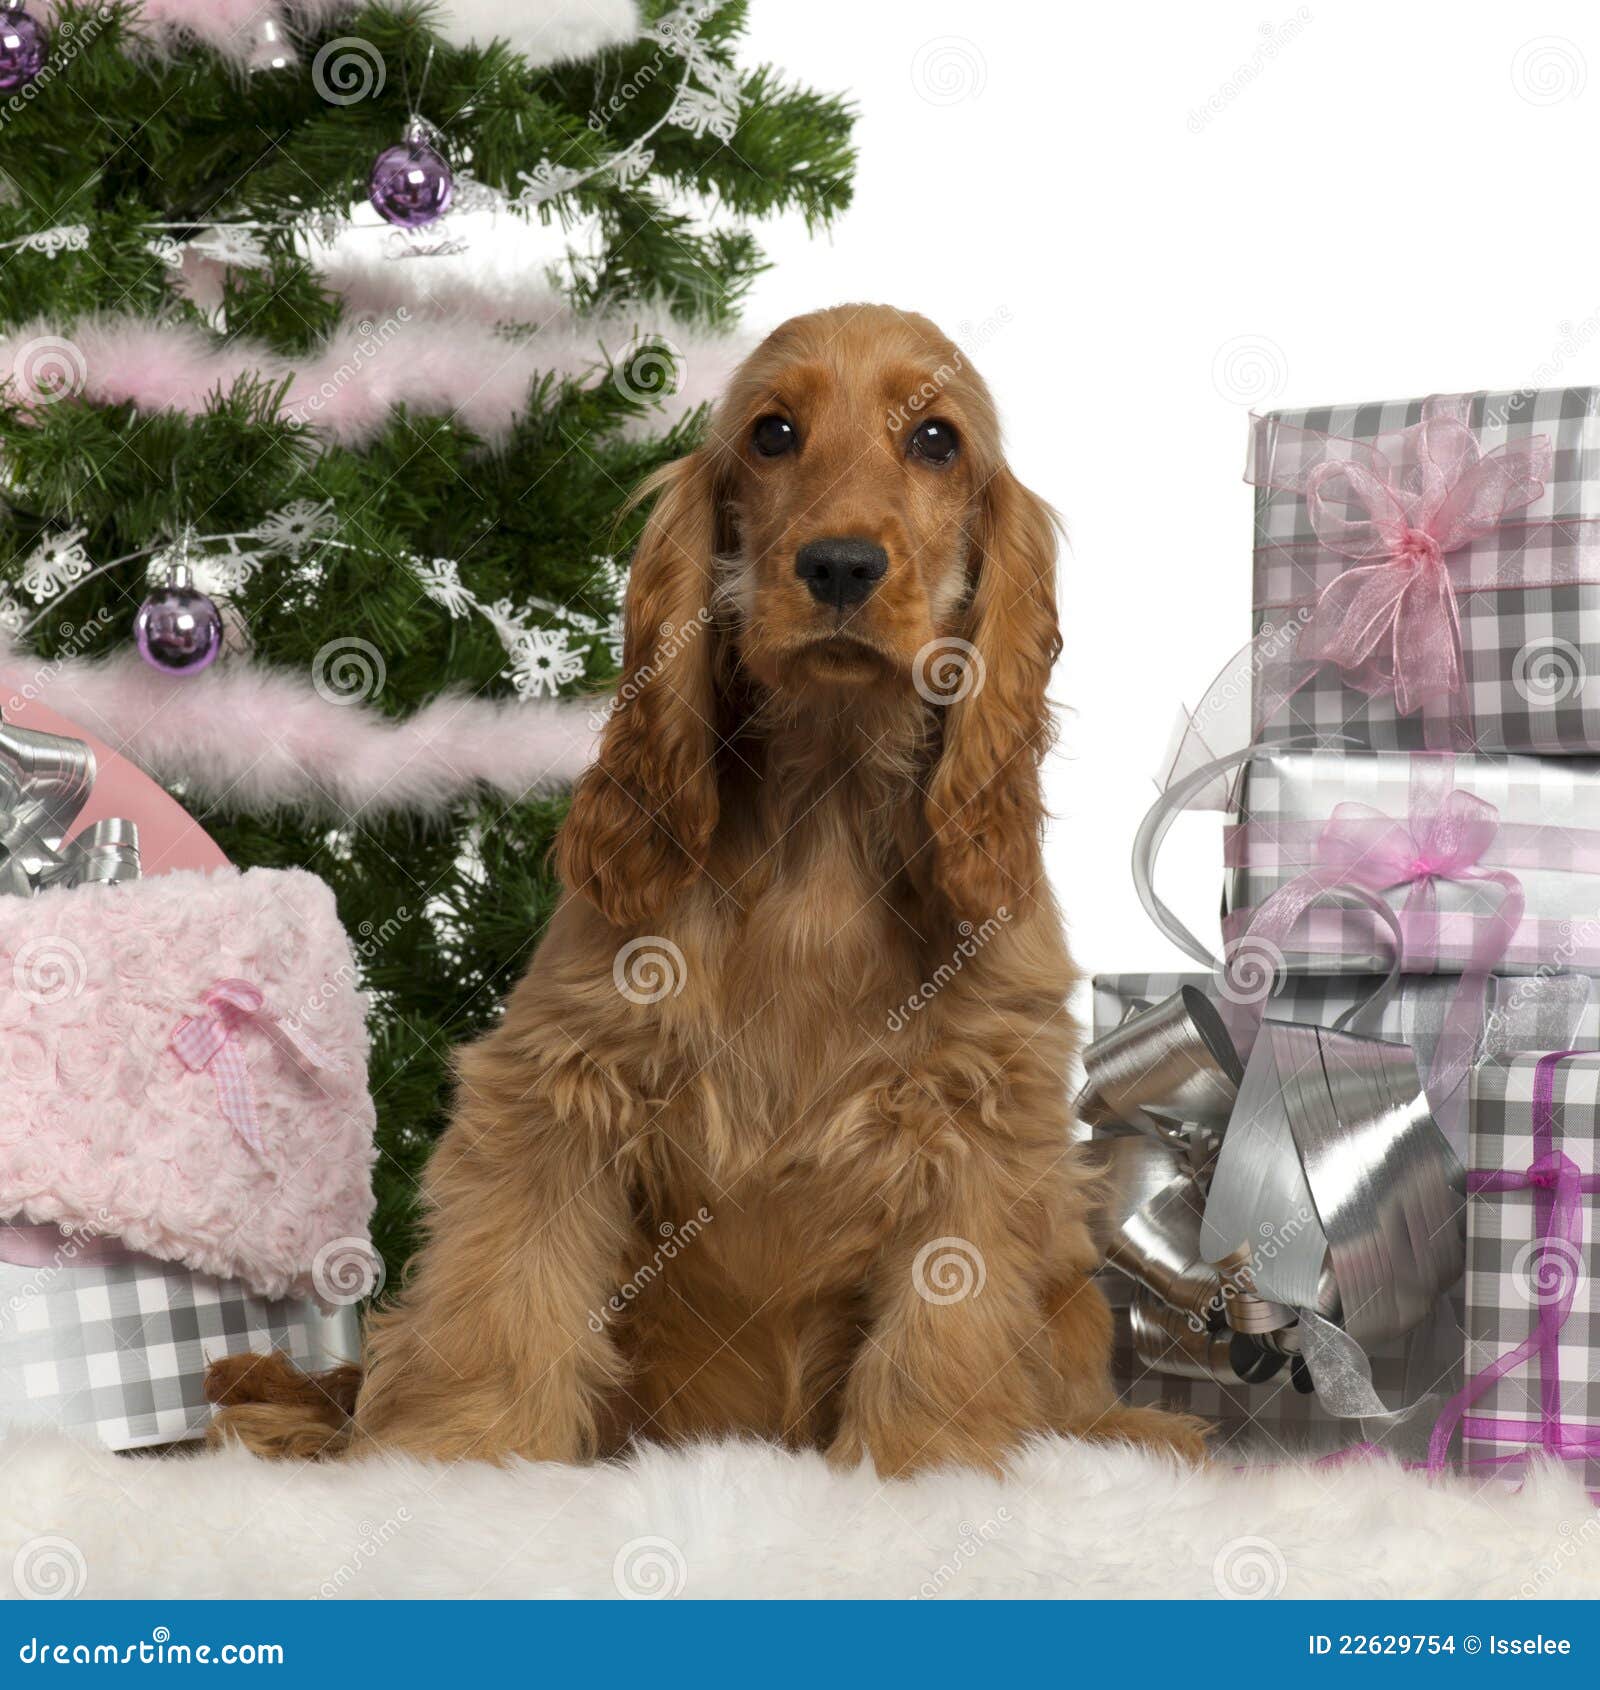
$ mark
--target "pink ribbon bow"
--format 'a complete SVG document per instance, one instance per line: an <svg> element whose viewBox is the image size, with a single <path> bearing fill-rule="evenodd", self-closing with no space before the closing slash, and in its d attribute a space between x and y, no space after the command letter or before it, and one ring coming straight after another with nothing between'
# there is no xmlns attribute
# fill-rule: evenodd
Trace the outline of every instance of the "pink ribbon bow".
<svg viewBox="0 0 1600 1690"><path fill-rule="evenodd" d="M1525 897L1520 880L1510 871L1479 866L1499 833L1499 812L1493 804L1453 787L1454 764L1451 758L1420 755L1412 759L1411 813L1404 824L1362 803L1339 803L1318 838L1318 865L1276 889L1259 907L1244 936L1281 950L1300 918L1312 904L1343 886L1374 894L1408 887L1399 917L1408 943L1427 953L1437 948L1438 880L1488 882L1501 888L1495 912L1475 924L1473 943L1443 1025L1426 1085L1437 1116L1441 1100L1452 1095L1470 1067L1484 1020L1488 977L1512 944L1525 912Z"/></svg>
<svg viewBox="0 0 1600 1690"><path fill-rule="evenodd" d="M169 1039L172 1049L193 1073L209 1068L214 1077L221 1112L243 1140L257 1155L264 1155L257 1104L239 1039L242 1029L256 1023L289 1044L309 1067L335 1072L342 1066L302 1031L267 1006L259 988L241 979L221 979L203 995L207 1013L183 1020Z"/></svg>
<svg viewBox="0 0 1600 1690"><path fill-rule="evenodd" d="M1468 400L1457 396L1427 400L1421 423L1364 442L1281 427L1277 445L1302 467L1270 483L1303 493L1312 527L1323 547L1356 561L1323 589L1297 648L1301 656L1338 665L1350 685L1368 695L1393 693L1399 714L1409 715L1434 699L1465 698L1459 608L1446 556L1494 530L1512 512L1540 498L1553 461L1551 441L1543 435L1507 442L1485 455L1466 421Z"/></svg>

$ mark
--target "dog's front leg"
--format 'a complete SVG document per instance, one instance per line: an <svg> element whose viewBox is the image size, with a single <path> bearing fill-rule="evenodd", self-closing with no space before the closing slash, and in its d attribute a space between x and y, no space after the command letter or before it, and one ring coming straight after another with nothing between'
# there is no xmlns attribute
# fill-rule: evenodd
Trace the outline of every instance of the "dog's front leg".
<svg viewBox="0 0 1600 1690"><path fill-rule="evenodd" d="M970 1210L932 1215L902 1230L881 1258L868 1291L872 1315L846 1383L841 1423L828 1455L838 1463L852 1465L869 1456L883 1478L946 1464L1000 1470L1007 1453L1049 1421L1030 1344L1042 1324L1031 1254L1009 1230L1001 1213L981 1225Z"/></svg>
<svg viewBox="0 0 1600 1690"><path fill-rule="evenodd" d="M356 1406L353 1449L381 1446L439 1458L581 1460L598 1453L605 1433L605 1395L620 1383L623 1368L606 1328L605 1312L633 1231L605 1105L575 1107L585 1082L581 1073L530 1078L527 1062L496 1035L463 1054L458 1112L426 1171L428 1236L396 1301L369 1322L365 1381ZM568 1106L560 1115L550 1100L559 1096Z"/></svg>

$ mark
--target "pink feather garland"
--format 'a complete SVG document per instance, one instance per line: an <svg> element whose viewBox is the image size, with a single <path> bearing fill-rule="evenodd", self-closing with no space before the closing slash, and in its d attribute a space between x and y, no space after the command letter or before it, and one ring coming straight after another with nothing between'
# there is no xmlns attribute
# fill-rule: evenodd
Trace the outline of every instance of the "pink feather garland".
<svg viewBox="0 0 1600 1690"><path fill-rule="evenodd" d="M361 704L329 701L299 674L257 666L234 656L201 676L177 680L156 673L132 652L101 660L43 660L0 644L0 716L22 698L36 699L109 744L164 784L182 784L188 794L252 809L295 807L343 822L398 812L437 814L484 788L513 801L574 781L592 758L603 702L502 702L446 693L403 721L392 720Z"/></svg>
<svg viewBox="0 0 1600 1690"><path fill-rule="evenodd" d="M39 319L0 336L0 368L27 392L33 368L71 371L68 386L48 389L49 397L77 397L99 404L131 403L142 412L166 410L199 415L218 391L227 392L248 375L288 385L280 413L343 445L358 448L379 434L393 408L404 405L414 413L452 418L494 445L503 444L528 408L532 388L546 374L594 385L611 378L595 329L562 322L518 339L463 314L444 318L401 306L380 322L342 329L303 360L283 357L260 343L240 338L218 342L193 325L158 322L132 315L87 317L65 329ZM732 341L697 346L690 380L649 416L652 428L678 419L721 384L739 352Z"/></svg>

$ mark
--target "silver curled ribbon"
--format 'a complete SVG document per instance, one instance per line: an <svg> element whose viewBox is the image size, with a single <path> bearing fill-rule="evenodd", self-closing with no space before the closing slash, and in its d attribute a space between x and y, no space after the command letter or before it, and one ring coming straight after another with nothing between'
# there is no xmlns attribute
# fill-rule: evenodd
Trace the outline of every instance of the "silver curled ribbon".
<svg viewBox="0 0 1600 1690"><path fill-rule="evenodd" d="M1237 1384L1261 1383L1290 1363L1329 1413L1342 1418L1400 1420L1417 1407L1387 1408L1373 1388L1367 1351L1421 1325L1464 1270L1464 1172L1431 1116L1410 1047L1320 1027L1265 1020L1242 1072L1211 1002L1192 986L1159 1004L1137 1009L1085 1053L1087 1119L1101 1126L1114 1119L1138 1131L1106 1139L1107 1175L1100 1238L1108 1261L1136 1281L1130 1319L1136 1356L1149 1369Z"/></svg>
<svg viewBox="0 0 1600 1690"><path fill-rule="evenodd" d="M131 820L109 819L96 822L71 841L65 837L93 791L97 766L92 749L82 741L0 722L0 895L30 897L55 887L118 883L139 878L140 868L137 827Z"/></svg>

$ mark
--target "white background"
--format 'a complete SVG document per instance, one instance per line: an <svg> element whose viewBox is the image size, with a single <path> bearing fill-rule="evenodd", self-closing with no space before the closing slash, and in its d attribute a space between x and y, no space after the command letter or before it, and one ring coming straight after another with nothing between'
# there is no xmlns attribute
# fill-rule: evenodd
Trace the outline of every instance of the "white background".
<svg viewBox="0 0 1600 1690"><path fill-rule="evenodd" d="M810 240L798 222L762 233L776 266L754 293L747 326L758 331L797 311L851 299L880 300L925 312L968 347L999 398L1014 468L1062 511L1071 539L1063 565L1062 748L1050 765L1050 867L1086 971L1176 966L1181 960L1149 924L1130 889L1127 855L1180 701L1191 704L1249 631L1250 504L1242 478L1248 409L1500 387L1600 383L1600 281L1595 186L1600 139L1600 9L1576 5L1382 4L1366 0L1094 6L755 0L748 55L857 101L861 160L854 203L829 237ZM1188 818L1170 842L1161 883L1195 929L1213 937L1221 871L1213 818Z"/></svg>

